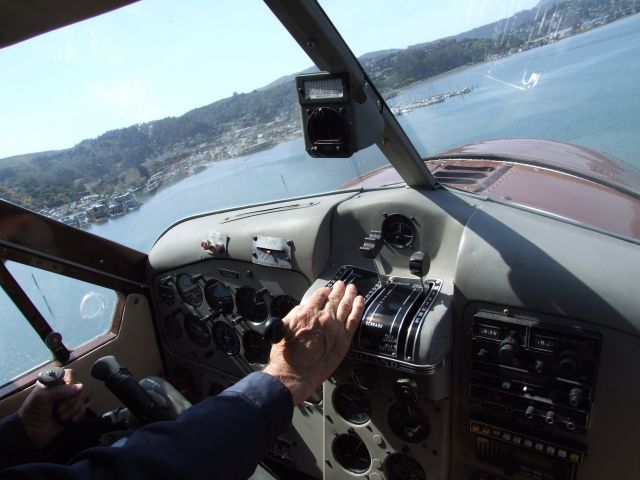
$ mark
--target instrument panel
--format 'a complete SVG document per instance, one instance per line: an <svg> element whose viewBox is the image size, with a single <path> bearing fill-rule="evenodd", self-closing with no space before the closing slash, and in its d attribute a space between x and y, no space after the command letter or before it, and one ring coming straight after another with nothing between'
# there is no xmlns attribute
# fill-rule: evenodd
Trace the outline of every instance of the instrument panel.
<svg viewBox="0 0 640 480"><path fill-rule="evenodd" d="M558 480L604 479L612 457L629 472L635 464L629 443L616 443L614 439L640 429L636 409L640 394L622 376L608 374L621 364L638 378L637 345L632 305L622 289L634 284L635 272L615 268L619 282L607 283L600 277L620 258L630 258L635 251L623 242L558 221L498 204L481 204L443 190L427 194L403 188L321 197L307 203L284 203L194 218L172 227L155 245L149 257L154 272L153 286L168 373L188 377L199 398L216 393L241 377L264 366L271 346L264 341L264 323L269 316L283 316L308 293L339 278L355 282L367 299L367 312L345 361L314 397L294 412L293 427L279 438L268 456L312 478L455 479L554 478ZM200 241L215 230L225 238L225 256L201 251ZM418 250L425 254L424 275L415 275L411 259ZM602 252L603 259L587 257L593 251ZM374 256L361 256L361 246Z"/></svg>
<svg viewBox="0 0 640 480"><path fill-rule="evenodd" d="M241 377L252 371L261 369L268 361L271 345L264 337L264 323L271 316L282 318L297 304L310 284L301 274L291 271L275 271L267 267L224 260L183 268L174 272L166 272L154 278L155 292L159 302L161 335L168 350L176 357L221 370L230 375Z"/></svg>

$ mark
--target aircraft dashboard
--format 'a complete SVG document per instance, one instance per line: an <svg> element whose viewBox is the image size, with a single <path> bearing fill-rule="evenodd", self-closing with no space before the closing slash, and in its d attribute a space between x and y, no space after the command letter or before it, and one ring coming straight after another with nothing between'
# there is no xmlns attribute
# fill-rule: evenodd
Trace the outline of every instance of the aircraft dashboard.
<svg viewBox="0 0 640 480"><path fill-rule="evenodd" d="M164 232L148 256L161 348L169 376L187 381L194 401L215 394L267 363L271 344L265 336L265 326L271 317L281 317L314 290L340 279L355 283L366 298L366 310L347 358L324 386L295 411L292 427L274 444L268 458L312 478L428 479L463 478L597 478L616 457L624 469L635 469L629 447L614 440L638 427L632 406L640 400L640 391L625 388L624 378L604 374L626 358L637 358L637 308L625 298L626 290L601 281L604 268L614 268L621 286L633 281L633 274L620 260L632 254L630 244L596 232L473 196L442 189L428 192L399 187L368 191L344 192L220 212L184 220ZM615 404L621 414L606 420L605 412ZM628 362L629 374L638 374L640 362ZM586 263L587 254L597 251L603 255Z"/></svg>

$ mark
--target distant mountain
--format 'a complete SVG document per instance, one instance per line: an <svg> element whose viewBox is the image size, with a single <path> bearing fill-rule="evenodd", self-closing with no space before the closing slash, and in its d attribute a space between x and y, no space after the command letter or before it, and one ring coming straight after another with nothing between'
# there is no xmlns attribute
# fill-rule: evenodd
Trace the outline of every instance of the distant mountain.
<svg viewBox="0 0 640 480"><path fill-rule="evenodd" d="M394 54L398 52L402 51L402 49L387 49L371 52L364 54L357 58L361 61L365 61L374 60L378 58Z"/></svg>

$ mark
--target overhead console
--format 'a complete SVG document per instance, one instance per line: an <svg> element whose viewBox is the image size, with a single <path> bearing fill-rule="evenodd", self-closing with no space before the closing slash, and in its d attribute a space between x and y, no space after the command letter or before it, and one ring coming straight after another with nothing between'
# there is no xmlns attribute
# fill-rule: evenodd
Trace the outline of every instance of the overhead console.
<svg viewBox="0 0 640 480"><path fill-rule="evenodd" d="M481 308L468 314L466 330L469 336L466 342L464 365L465 376L461 395L466 395L467 400L460 423L470 456L481 464L512 478L534 478L554 480L574 480L588 450L587 434L589 430L599 361L601 338L599 333L568 326L558 322L545 322L528 313L513 314L508 310L499 311Z"/></svg>

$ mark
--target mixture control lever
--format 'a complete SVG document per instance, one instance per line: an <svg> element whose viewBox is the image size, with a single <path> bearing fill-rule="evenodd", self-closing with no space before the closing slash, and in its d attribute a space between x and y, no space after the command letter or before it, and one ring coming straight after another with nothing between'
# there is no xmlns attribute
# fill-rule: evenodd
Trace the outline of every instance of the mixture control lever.
<svg viewBox="0 0 640 480"><path fill-rule="evenodd" d="M382 240L382 231L373 230L365 237L363 245L359 248L362 255L367 258L375 259L381 248L383 243Z"/></svg>
<svg viewBox="0 0 640 480"><path fill-rule="evenodd" d="M359 249L361 254L366 258L373 259L374 266L381 285L384 285L386 282L381 274L382 269L378 265L377 256L383 244L382 232L377 230L371 230L369 234L365 236L363 245Z"/></svg>
<svg viewBox="0 0 640 480"><path fill-rule="evenodd" d="M409 260L409 269L411 273L419 278L424 293L426 288L422 279L428 272L430 268L430 258L420 251L415 251L411 256Z"/></svg>

